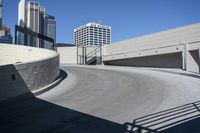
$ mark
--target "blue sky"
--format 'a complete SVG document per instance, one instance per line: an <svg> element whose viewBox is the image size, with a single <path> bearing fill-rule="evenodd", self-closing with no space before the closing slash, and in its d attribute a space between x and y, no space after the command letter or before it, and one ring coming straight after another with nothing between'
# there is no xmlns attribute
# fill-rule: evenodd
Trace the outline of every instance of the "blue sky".
<svg viewBox="0 0 200 133"><path fill-rule="evenodd" d="M97 22L101 21L103 24L108 25L112 27L112 42L120 41L126 39L164 30L186 25L194 23L200 22L200 0L31 0L34 1L38 1L42 5L46 7L46 12L51 15L55 15L57 22L57 42L72 43L73 41L73 29L79 26L89 22ZM14 25L17 24L18 10L18 6L19 0L4 0L3 15L3 22L7 25L12 28L12 33L14 33Z"/></svg>

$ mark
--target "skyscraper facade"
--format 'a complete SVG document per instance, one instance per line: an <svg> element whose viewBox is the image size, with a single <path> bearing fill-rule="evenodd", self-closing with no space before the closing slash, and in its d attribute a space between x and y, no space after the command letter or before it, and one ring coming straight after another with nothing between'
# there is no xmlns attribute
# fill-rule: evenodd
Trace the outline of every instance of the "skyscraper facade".
<svg viewBox="0 0 200 133"><path fill-rule="evenodd" d="M56 42L56 22L55 17L50 15L46 15L45 18L45 35L47 35L49 37L54 39L54 42ZM45 41L45 48L52 49L51 46L52 46L50 42Z"/></svg>
<svg viewBox="0 0 200 133"><path fill-rule="evenodd" d="M0 0L0 32L2 29L2 21L3 11L2 7L3 9L3 0Z"/></svg>
<svg viewBox="0 0 200 133"><path fill-rule="evenodd" d="M10 28L5 25L2 25L2 30L0 30L0 43L5 43L12 44L13 40L11 33Z"/></svg>
<svg viewBox="0 0 200 133"><path fill-rule="evenodd" d="M18 25L22 27L27 28L33 31L41 34L45 34L45 8L38 3L36 2L30 1L27 3L26 4L25 0L21 0L19 3L18 8ZM18 43L23 45L27 45L37 47L44 47L44 41L34 37L30 35L24 35L23 33L19 33L18 38Z"/></svg>
<svg viewBox="0 0 200 133"><path fill-rule="evenodd" d="M79 46L94 45L101 45L99 46L106 44L110 44L111 42L111 27L109 26L103 25L96 23L88 23L88 24L81 26L75 29L74 30L74 44Z"/></svg>
<svg viewBox="0 0 200 133"><path fill-rule="evenodd" d="M2 20L3 16L3 0L0 0L0 43L5 43L12 44L13 39L11 35L10 28L5 25L1 24L3 23L3 18Z"/></svg>

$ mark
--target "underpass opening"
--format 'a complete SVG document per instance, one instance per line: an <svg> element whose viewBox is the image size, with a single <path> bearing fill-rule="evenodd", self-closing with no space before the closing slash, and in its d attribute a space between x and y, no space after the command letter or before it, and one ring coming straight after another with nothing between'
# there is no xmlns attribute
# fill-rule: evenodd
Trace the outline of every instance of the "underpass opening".
<svg viewBox="0 0 200 133"><path fill-rule="evenodd" d="M108 61L104 61L104 64L107 65L123 66L127 66L142 67L151 67L168 68L182 68L182 54L181 52L177 52L177 53L164 54L151 56L141 57L132 58L124 59L114 60Z"/></svg>

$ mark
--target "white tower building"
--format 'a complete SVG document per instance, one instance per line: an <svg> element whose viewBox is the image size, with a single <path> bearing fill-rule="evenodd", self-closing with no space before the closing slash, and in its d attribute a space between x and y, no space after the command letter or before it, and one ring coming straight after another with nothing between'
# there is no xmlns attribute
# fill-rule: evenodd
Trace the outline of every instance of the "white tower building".
<svg viewBox="0 0 200 133"><path fill-rule="evenodd" d="M79 27L75 29L74 30L74 44L77 45L83 46L90 45L99 45L110 44L111 42L111 27L109 26L98 24L99 23L95 23L91 22L93 23L89 23L85 25Z"/></svg>

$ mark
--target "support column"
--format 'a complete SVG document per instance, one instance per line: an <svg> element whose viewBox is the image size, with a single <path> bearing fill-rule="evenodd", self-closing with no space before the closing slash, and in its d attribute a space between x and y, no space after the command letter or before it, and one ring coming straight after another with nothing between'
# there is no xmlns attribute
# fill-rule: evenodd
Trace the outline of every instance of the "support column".
<svg viewBox="0 0 200 133"><path fill-rule="evenodd" d="M87 62L87 47L86 45L84 51L85 55L84 53L84 59L85 63L83 64L88 65Z"/></svg>
<svg viewBox="0 0 200 133"><path fill-rule="evenodd" d="M200 47L198 50L198 56L199 54L198 59L199 72L200 74Z"/></svg>
<svg viewBox="0 0 200 133"><path fill-rule="evenodd" d="M76 49L76 54L77 58L76 56L77 62L78 65L79 63L79 56L78 51L79 53L78 49L78 45L76 43L77 51Z"/></svg>
<svg viewBox="0 0 200 133"><path fill-rule="evenodd" d="M102 64L102 45L100 45L100 64Z"/></svg>
<svg viewBox="0 0 200 133"><path fill-rule="evenodd" d="M198 57L199 61L199 65L200 63L200 47L198 50L199 59Z"/></svg>
<svg viewBox="0 0 200 133"><path fill-rule="evenodd" d="M84 65L84 54L85 56L84 50L84 46L82 46L82 56L81 54L82 59L82 63L80 64Z"/></svg>
<svg viewBox="0 0 200 133"><path fill-rule="evenodd" d="M182 52L182 68L183 70L187 70L187 60L188 48L187 44L188 43L184 44L184 48Z"/></svg>

